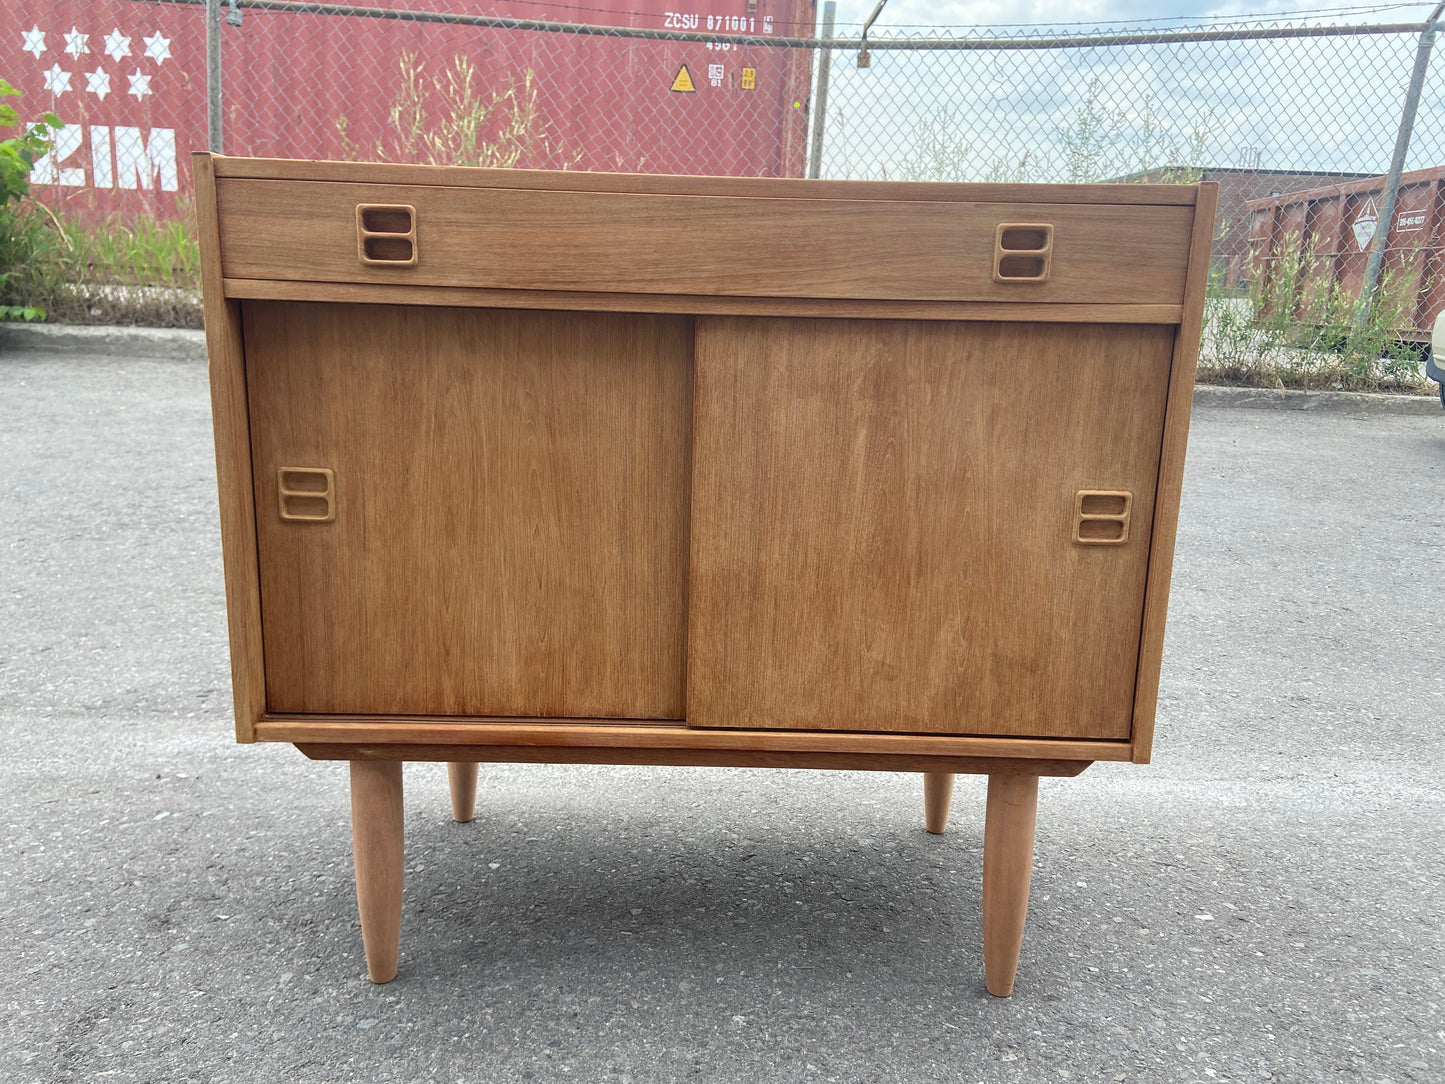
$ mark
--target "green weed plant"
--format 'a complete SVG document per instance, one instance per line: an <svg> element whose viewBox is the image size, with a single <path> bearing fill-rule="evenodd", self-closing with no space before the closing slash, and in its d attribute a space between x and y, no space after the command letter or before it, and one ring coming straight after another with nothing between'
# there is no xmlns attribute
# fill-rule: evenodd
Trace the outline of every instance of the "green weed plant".
<svg viewBox="0 0 1445 1084"><path fill-rule="evenodd" d="M470 57L458 54L440 74L430 76L415 53L403 52L399 62L399 78L384 135L366 147L351 140L348 121L344 115L337 119L336 126L346 160L509 168L566 169L576 164L581 151L565 151L551 137L540 110L534 73L527 69L520 78L505 77L488 89Z"/></svg>
<svg viewBox="0 0 1445 1084"><path fill-rule="evenodd" d="M1408 340L1420 283L1419 272L1390 269L1383 274L1367 322L1357 327L1363 306L1357 294L1342 285L1316 243L1303 244L1296 238L1281 245L1266 266L1258 266L1242 296L1212 280L1206 297L1199 377L1202 382L1279 388L1422 392L1428 389L1421 370L1421 347Z"/></svg>
<svg viewBox="0 0 1445 1084"><path fill-rule="evenodd" d="M51 150L53 136L63 125L56 114L46 113L40 121L21 130L18 113L13 105L2 99L18 97L20 92L0 77L0 129L19 129L18 134L0 141L0 321L31 321L45 319L44 308L32 303L16 304L7 296L16 280L25 274L31 243L34 239L22 205L30 195L30 175L36 161Z"/></svg>

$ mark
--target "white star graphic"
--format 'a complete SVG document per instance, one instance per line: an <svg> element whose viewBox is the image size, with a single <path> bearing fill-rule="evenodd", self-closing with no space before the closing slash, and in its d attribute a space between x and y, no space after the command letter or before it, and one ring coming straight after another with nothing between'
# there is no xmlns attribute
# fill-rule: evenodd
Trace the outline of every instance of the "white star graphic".
<svg viewBox="0 0 1445 1084"><path fill-rule="evenodd" d="M37 25L30 30L22 32L23 43L22 51L31 52L37 59L47 48L45 44L45 32L41 31Z"/></svg>
<svg viewBox="0 0 1445 1084"><path fill-rule="evenodd" d="M103 100L110 91L110 75L99 68L87 74L87 90Z"/></svg>
<svg viewBox="0 0 1445 1084"><path fill-rule="evenodd" d="M55 95L63 94L70 89L71 73L62 71L58 63L44 73L44 83L46 90Z"/></svg>
<svg viewBox="0 0 1445 1084"><path fill-rule="evenodd" d="M151 93L150 86L150 76L137 72L128 77L130 82L130 87L127 93L134 95L139 99Z"/></svg>
<svg viewBox="0 0 1445 1084"><path fill-rule="evenodd" d="M66 42L65 51L76 57L89 52L88 41L89 34L79 32L77 28L72 26L72 30L64 35Z"/></svg>
<svg viewBox="0 0 1445 1084"><path fill-rule="evenodd" d="M105 52L116 60L131 55L131 38L122 34L117 27L105 39Z"/></svg>
<svg viewBox="0 0 1445 1084"><path fill-rule="evenodd" d="M158 31L151 36L144 39L146 46L146 54L154 59L158 65L171 56L169 45L171 39L163 37Z"/></svg>

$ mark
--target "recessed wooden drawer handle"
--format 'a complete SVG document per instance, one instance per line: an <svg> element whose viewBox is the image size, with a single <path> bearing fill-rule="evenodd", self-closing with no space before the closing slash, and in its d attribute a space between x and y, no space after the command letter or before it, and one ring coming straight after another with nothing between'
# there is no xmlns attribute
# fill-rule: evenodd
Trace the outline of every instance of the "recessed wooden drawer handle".
<svg viewBox="0 0 1445 1084"><path fill-rule="evenodd" d="M1087 490L1076 493L1073 535L1074 542L1085 545L1120 545L1128 541L1132 493L1125 491L1097 491Z"/></svg>
<svg viewBox="0 0 1445 1084"><path fill-rule="evenodd" d="M412 205L394 205L360 204L356 209L359 259L367 266L412 267L417 265L419 256L416 234L416 211Z"/></svg>
<svg viewBox="0 0 1445 1084"><path fill-rule="evenodd" d="M1046 281L1050 273L1054 227L1050 224L1002 223L997 228L993 272L994 281L1006 283L1036 283Z"/></svg>
<svg viewBox="0 0 1445 1084"><path fill-rule="evenodd" d="M323 468L283 467L278 470L278 500L280 516L283 521L324 523L335 520L335 494L334 471Z"/></svg>

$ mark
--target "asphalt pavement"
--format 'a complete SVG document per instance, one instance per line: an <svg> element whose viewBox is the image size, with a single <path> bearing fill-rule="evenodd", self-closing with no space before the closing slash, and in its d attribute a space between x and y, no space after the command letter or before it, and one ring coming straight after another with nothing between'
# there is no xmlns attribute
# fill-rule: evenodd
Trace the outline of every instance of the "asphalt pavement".
<svg viewBox="0 0 1445 1084"><path fill-rule="evenodd" d="M366 982L352 886L345 765L311 763L290 747L233 745L210 423L204 365L193 359L10 349L0 354L0 815L0 1081L508 1082L512 1081L1181 1082L1445 1082L1445 782L1445 414L1200 405L1192 429L1153 765L1096 765L1075 779L1042 782L1031 911L1014 997L996 1000L983 991L979 922L983 781L961 776L946 836L923 832L921 780L887 773L483 765L475 823L452 824L440 765L407 767L407 876L400 976L382 988Z"/></svg>

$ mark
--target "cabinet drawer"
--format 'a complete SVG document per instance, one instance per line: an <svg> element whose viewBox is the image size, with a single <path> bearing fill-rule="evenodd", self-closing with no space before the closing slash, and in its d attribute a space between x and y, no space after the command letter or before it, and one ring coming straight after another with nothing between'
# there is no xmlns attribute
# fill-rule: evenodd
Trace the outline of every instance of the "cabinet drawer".
<svg viewBox="0 0 1445 1084"><path fill-rule="evenodd" d="M936 202L583 192L223 178L217 180L223 274L227 279L435 286L617 293L915 301L987 301L1179 304L1183 298L1193 207Z"/></svg>

